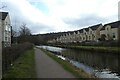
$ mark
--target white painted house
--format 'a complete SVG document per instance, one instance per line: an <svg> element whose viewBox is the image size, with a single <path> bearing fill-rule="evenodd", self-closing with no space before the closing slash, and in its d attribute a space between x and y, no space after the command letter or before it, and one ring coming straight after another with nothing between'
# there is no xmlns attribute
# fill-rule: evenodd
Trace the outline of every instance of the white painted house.
<svg viewBox="0 0 120 80"><path fill-rule="evenodd" d="M11 45L11 24L9 14L8 12L0 12L0 45L1 43L0 47L3 47L1 46L6 47L12 46Z"/></svg>

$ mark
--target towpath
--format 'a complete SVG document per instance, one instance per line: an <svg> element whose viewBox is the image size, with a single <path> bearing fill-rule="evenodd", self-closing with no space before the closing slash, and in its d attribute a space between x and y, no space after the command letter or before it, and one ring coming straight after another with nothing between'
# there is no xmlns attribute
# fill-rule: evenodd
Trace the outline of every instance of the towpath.
<svg viewBox="0 0 120 80"><path fill-rule="evenodd" d="M35 49L35 58L36 64L37 78L75 78L72 74L65 70L64 70L62 66L48 56L42 51L40 49L36 48Z"/></svg>

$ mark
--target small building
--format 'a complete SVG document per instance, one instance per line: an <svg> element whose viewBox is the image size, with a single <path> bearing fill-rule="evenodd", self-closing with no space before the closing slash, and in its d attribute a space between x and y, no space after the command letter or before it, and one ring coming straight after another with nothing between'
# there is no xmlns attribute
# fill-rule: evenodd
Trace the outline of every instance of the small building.
<svg viewBox="0 0 120 80"><path fill-rule="evenodd" d="M105 40L120 40L120 21L116 21L116 22L109 23L104 25L102 29L101 28L100 33L101 37L105 37Z"/></svg>
<svg viewBox="0 0 120 80"><path fill-rule="evenodd" d="M0 37L1 41L0 39L1 42L2 40L2 43L0 42L0 45L1 43L3 47L7 47L11 46L11 24L9 14L8 12L0 12Z"/></svg>

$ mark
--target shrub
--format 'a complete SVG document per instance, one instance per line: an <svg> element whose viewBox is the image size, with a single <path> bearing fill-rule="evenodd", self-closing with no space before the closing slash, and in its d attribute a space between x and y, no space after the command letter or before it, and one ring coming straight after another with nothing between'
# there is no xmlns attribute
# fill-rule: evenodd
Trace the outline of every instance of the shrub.
<svg viewBox="0 0 120 80"><path fill-rule="evenodd" d="M33 48L33 44L29 43L25 43L21 44L13 45L11 47L7 47L3 48L2 53L2 71L4 75L5 71L7 71L7 70L11 65L12 64L13 64L16 59L26 51L26 50L31 49Z"/></svg>

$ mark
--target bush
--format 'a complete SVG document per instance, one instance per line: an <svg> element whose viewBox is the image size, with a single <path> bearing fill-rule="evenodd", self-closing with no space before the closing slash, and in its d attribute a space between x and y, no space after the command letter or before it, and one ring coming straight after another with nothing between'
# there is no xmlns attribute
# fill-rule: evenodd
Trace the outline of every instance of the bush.
<svg viewBox="0 0 120 80"><path fill-rule="evenodd" d="M3 75L11 65L12 64L13 64L16 59L26 51L26 50L31 49L33 48L33 44L29 43L22 43L24 44L12 45L11 47L7 47L3 48L2 53L2 69Z"/></svg>

